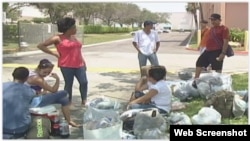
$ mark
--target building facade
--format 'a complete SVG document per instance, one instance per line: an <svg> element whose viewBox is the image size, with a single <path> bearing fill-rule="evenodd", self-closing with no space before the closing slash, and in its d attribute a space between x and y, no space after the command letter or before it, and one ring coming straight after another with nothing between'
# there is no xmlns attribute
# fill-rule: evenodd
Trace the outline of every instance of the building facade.
<svg viewBox="0 0 250 141"><path fill-rule="evenodd" d="M227 2L225 3L202 3L201 2L204 19L209 21L209 18L212 13L217 13L221 15L222 23L223 24L230 28L238 28L246 30L248 30L248 3L246 2Z"/></svg>

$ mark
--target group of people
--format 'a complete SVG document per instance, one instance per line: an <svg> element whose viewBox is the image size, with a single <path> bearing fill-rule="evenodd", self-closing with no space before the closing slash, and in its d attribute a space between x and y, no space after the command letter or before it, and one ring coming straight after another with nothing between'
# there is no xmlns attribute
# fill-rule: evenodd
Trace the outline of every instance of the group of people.
<svg viewBox="0 0 250 141"><path fill-rule="evenodd" d="M144 66L145 66L148 59L152 66L149 70L146 78L142 78L137 84L135 88L134 97L130 102L128 107L133 108L137 108L154 107L158 108L160 112L167 112L167 113L171 111L171 92L164 81L164 75L163 70L164 66L160 66L163 68L159 68L159 62L156 54L159 49L160 45L160 40L157 33L153 28L153 22L149 21L144 21L144 29L136 32L132 43L135 48L138 52L138 58L140 70ZM196 82L199 78L202 71L205 68L211 67L211 69L221 74L223 66L223 61L225 57L228 45L229 37L229 29L225 26L221 24L221 17L219 14L215 13L210 15L210 20L213 27L208 28L208 21L205 20L201 21L202 32L201 33L201 41L199 45L200 55L196 62L196 67L194 79L192 86L195 88L197 88ZM146 93L142 92L146 87L149 91ZM154 74L154 71L157 75L157 78ZM141 71L141 77L142 75L142 69Z"/></svg>
<svg viewBox="0 0 250 141"><path fill-rule="evenodd" d="M52 71L55 65L47 59L41 59L35 71L30 71L25 67L19 67L14 70L13 74L13 82L7 82L3 84L3 134L11 134L17 137L24 134L29 128L31 121L31 116L29 112L29 107L42 107L51 104L61 104L63 115L70 125L75 127L79 127L79 125L70 119L70 106L72 103L72 89L74 78L75 76L80 85L79 88L81 96L81 101L80 105L85 106L87 101L88 85L88 81L86 73L86 64L82 52L82 43L75 38L76 30L75 19L67 17L57 21L57 25L59 34L54 36L37 45L39 49L48 54L55 56L58 60L58 65L65 81L64 90L59 90L59 83L60 79L58 75ZM158 108L160 113L171 113L171 90L165 81L167 73L165 66L160 65L157 56L160 45L160 40L157 31L153 30L154 23L151 21L145 21L143 29L136 32L132 43L134 47L138 52L139 67L142 75L142 67L147 65L147 60L151 62L151 66L147 71L146 76L141 75L140 81L136 84L134 93L127 107L128 109L143 108ZM221 24L221 16L218 14L212 14L210 18L213 27L209 28L206 25L208 21L201 21L205 25L202 31L202 40L200 45L201 53L196 63L195 79L193 83L193 87L197 88L196 81L199 77L202 70L210 65L212 69L221 72L226 50L228 45L229 35L229 31L227 27ZM49 85L44 78L48 76L54 77L56 81L53 86ZM53 44L57 50L53 51L48 47ZM214 38L216 38L223 43L219 45Z"/></svg>
<svg viewBox="0 0 250 141"><path fill-rule="evenodd" d="M23 136L28 132L31 122L31 116L29 109L33 107L41 107L52 104L60 104L64 117L71 126L76 127L80 127L80 125L71 120L70 113L70 107L72 103L72 89L74 77L76 77L80 85L81 101L80 105L85 107L87 97L88 83L86 72L86 65L85 61L81 52L82 44L75 38L76 30L75 19L67 17L57 21L58 31L61 33L48 39L42 43L38 44L38 48L45 52L54 56L58 59L58 66L62 73L65 83L64 90L59 90L60 77L57 74L52 72L54 65L52 62L47 59L41 59L37 67L34 71L29 70L25 67L19 67L15 68L12 74L13 78L13 82L5 82L3 85L3 133L4 137L17 138ZM53 86L47 83L44 78L49 76L55 79L55 82ZM55 45L58 51L52 52L48 47L51 45Z"/></svg>

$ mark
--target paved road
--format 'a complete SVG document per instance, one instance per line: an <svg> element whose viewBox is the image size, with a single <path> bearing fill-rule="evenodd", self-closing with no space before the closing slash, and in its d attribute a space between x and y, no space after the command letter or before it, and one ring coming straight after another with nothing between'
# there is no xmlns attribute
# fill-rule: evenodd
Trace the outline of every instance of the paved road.
<svg viewBox="0 0 250 141"><path fill-rule="evenodd" d="M92 99L99 96L106 96L120 101L126 103L130 97L131 92L133 89L135 84L139 78L139 69L137 55L131 43L132 38L126 40L84 47L83 50L88 67L87 72L89 83L89 88L88 99ZM169 72L175 73L182 70L188 70L193 71L195 66L195 62L198 56L198 51L191 51L185 49L188 39L189 33L165 33L160 35L161 40L162 40L160 49L158 55L160 64L165 65ZM47 58L56 64L56 58L53 57L44 53L39 54L31 54L23 56L9 57L3 57L3 74L2 81L11 81L12 79L11 74L14 67L21 66L26 66L31 69L34 69L41 58ZM224 63L224 72L234 73L237 72L248 72L248 55L238 55L226 59ZM76 79L73 86L73 97L74 103L80 103L80 95L78 89L78 84ZM73 118L79 122L82 122L83 109L82 111L79 107L72 110ZM82 129L78 129L72 128L72 134L71 139L82 139ZM62 78L61 72L57 67L53 71L59 74L60 78ZM62 79L60 83L60 88L63 89L64 83ZM176 75L169 75L168 79L176 78ZM48 81L54 82L52 79L48 78Z"/></svg>

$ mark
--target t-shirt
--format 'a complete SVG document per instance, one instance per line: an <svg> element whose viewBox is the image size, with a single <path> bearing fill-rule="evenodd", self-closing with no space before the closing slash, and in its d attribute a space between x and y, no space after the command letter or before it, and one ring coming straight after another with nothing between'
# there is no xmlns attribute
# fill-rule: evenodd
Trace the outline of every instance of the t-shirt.
<svg viewBox="0 0 250 141"><path fill-rule="evenodd" d="M61 67L75 68L79 68L83 66L85 66L85 60L83 58L81 50L82 48L82 44L75 38L74 40L70 40L66 38L62 35L60 35L61 41L58 45L56 45L57 50L60 55L59 59L58 60L58 66Z"/></svg>
<svg viewBox="0 0 250 141"><path fill-rule="evenodd" d="M36 95L34 91L28 86L24 84L15 82L7 82L3 83L3 130L5 133L5 129L8 130L15 131L20 133L26 131L28 128L31 122L31 116L29 110L30 103L33 97Z"/></svg>
<svg viewBox="0 0 250 141"><path fill-rule="evenodd" d="M229 41L229 30L226 26L220 25L222 26L215 26L211 28L210 29L209 35L207 41L206 46L206 50L208 51L221 50L222 48L223 43L223 39L228 39ZM216 37L219 42L218 44L216 40L216 38L215 40ZM214 36L213 34L214 31Z"/></svg>
<svg viewBox="0 0 250 141"><path fill-rule="evenodd" d="M146 55L150 55L154 53L153 52L156 47L156 42L160 42L160 40L158 36L158 33L156 31L152 30L151 31L149 34L147 34L142 30L140 30L136 32L134 37L133 42L136 42L138 45L139 49L142 53L142 54Z"/></svg>
<svg viewBox="0 0 250 141"><path fill-rule="evenodd" d="M172 95L170 87L168 86L165 80L161 80L159 81L155 84L149 84L149 90L152 89L154 89L158 91L158 94L157 94L151 98L151 102L155 104L155 106L163 110L164 110L169 113L171 110L171 99Z"/></svg>
<svg viewBox="0 0 250 141"><path fill-rule="evenodd" d="M205 28L201 31L201 40L200 47L206 47L207 40L210 33L209 30L209 28L207 27Z"/></svg>

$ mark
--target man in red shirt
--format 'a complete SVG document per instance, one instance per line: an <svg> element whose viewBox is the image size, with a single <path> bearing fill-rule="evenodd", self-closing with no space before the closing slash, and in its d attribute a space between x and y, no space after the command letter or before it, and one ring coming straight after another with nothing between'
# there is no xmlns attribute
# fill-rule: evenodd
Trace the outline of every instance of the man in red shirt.
<svg viewBox="0 0 250 141"><path fill-rule="evenodd" d="M223 61L225 57L226 51L228 46L229 36L229 30L226 26L222 25L221 24L221 16L218 14L215 13L210 16L211 24L213 25L210 29L208 37L206 44L206 49L199 57L196 62L196 68L195 75L194 79L195 79L192 85L195 88L197 88L196 81L199 77L201 73L202 69L202 67L207 67L210 63L211 65L211 69L217 71L215 72L221 73L222 71L223 65Z"/></svg>

